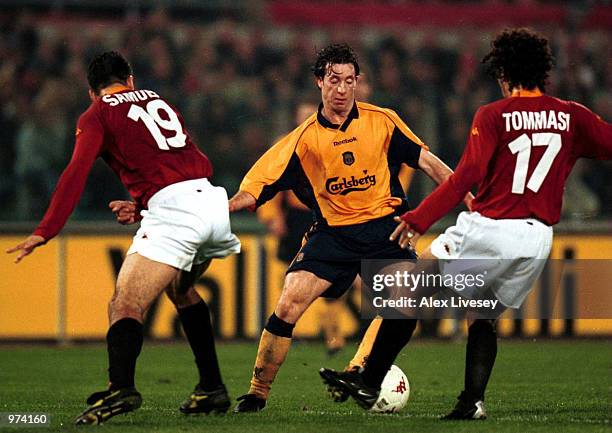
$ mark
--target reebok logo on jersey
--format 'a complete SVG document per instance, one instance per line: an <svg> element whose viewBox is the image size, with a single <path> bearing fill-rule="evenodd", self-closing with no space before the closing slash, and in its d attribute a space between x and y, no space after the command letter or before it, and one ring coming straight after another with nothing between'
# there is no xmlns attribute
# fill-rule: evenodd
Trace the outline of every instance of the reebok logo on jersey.
<svg viewBox="0 0 612 433"><path fill-rule="evenodd" d="M78 128L76 128L75 135L75 137L79 135L83 132L82 129Z"/></svg>
<svg viewBox="0 0 612 433"><path fill-rule="evenodd" d="M332 145L337 146L350 143L357 141L357 139L356 137L352 137L352 138L345 139L338 141L334 141Z"/></svg>
<svg viewBox="0 0 612 433"><path fill-rule="evenodd" d="M375 185L376 185L376 175L368 175L367 170L363 170L364 176L357 178L353 175L348 179L344 176L340 181L338 177L333 177L326 180L326 191L333 195L346 195L352 192L359 191L364 191Z"/></svg>
<svg viewBox="0 0 612 433"><path fill-rule="evenodd" d="M473 127L471 131L471 134L474 136L478 136L479 134L478 128L477 127Z"/></svg>

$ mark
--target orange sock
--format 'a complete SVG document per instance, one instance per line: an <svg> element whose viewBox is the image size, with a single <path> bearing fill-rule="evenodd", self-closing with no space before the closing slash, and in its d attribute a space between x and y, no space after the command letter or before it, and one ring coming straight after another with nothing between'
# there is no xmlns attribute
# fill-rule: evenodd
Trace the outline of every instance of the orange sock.
<svg viewBox="0 0 612 433"><path fill-rule="evenodd" d="M382 321L382 317L375 317L372 321L367 329L353 358L349 363L345 370L350 370L356 368L360 368L364 366L371 351Z"/></svg>
<svg viewBox="0 0 612 433"><path fill-rule="evenodd" d="M283 363L286 357L290 347L292 339L275 335L264 329L262 333L259 345L252 378L250 384L249 394L254 394L263 399L267 400L271 386L275 378L280 367Z"/></svg>

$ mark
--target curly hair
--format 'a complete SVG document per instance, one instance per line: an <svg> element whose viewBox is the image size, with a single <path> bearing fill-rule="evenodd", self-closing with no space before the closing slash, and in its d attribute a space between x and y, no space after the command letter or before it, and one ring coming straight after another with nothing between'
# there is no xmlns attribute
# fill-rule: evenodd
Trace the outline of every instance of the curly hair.
<svg viewBox="0 0 612 433"><path fill-rule="evenodd" d="M315 63L311 68L315 76L322 79L327 72L329 66L335 64L353 64L355 71L355 75L358 76L360 72L357 56L351 47L345 43L340 44L335 44L329 45L318 52Z"/></svg>
<svg viewBox="0 0 612 433"><path fill-rule="evenodd" d="M125 84L129 76L132 75L132 68L125 58L115 51L109 51L98 55L91 61L88 67L87 76L88 84L95 94L99 94L100 90L114 83L121 83Z"/></svg>
<svg viewBox="0 0 612 433"><path fill-rule="evenodd" d="M503 80L509 84L510 89L520 86L528 90L537 88L544 91L549 72L552 68L553 58L547 39L543 36L532 30L525 28L505 30L491 42L491 51L483 58L482 62L485 66L486 71L495 78Z"/></svg>

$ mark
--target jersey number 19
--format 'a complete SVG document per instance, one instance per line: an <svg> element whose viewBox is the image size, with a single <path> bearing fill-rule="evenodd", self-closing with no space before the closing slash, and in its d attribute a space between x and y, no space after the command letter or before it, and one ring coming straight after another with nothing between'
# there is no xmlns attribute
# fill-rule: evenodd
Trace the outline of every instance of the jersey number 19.
<svg viewBox="0 0 612 433"><path fill-rule="evenodd" d="M156 99L149 102L146 106L146 110L140 106L135 104L131 105L127 117L137 122L142 120L156 142L159 148L163 150L169 150L170 147L179 148L186 146L186 134L184 134L182 126L177 115L166 102L160 99ZM175 136L167 138L163 135L160 129L176 132ZM165 119L160 116L160 110L166 114L168 119Z"/></svg>

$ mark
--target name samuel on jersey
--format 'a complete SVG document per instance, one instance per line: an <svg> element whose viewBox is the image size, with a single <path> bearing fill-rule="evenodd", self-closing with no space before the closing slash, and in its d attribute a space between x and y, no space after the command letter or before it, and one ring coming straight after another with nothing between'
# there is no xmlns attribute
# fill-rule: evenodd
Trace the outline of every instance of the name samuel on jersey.
<svg viewBox="0 0 612 433"><path fill-rule="evenodd" d="M102 101L109 104L111 106L115 106L121 103L130 102L135 102L144 101L151 98L159 98L159 96L156 92L149 90L137 90L129 92L106 95L102 96Z"/></svg>
<svg viewBox="0 0 612 433"><path fill-rule="evenodd" d="M368 175L366 170L364 170L364 177L356 178L353 174L348 180L345 176L339 181L339 177L334 177L327 179L325 184L327 192L333 195L345 195L351 192L358 191L363 191L368 189L376 184L376 175Z"/></svg>

